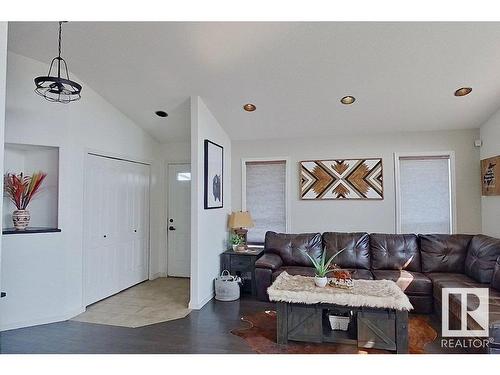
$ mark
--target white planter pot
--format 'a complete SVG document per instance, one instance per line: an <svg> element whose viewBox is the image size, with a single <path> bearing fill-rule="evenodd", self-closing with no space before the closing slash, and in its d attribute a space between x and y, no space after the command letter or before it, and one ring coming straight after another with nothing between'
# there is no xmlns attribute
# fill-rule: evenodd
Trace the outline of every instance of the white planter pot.
<svg viewBox="0 0 500 375"><path fill-rule="evenodd" d="M25 230L27 227L29 223L30 219L30 212L27 210L15 210L12 215L13 223L15 229L18 230Z"/></svg>
<svg viewBox="0 0 500 375"><path fill-rule="evenodd" d="M323 288L327 285L328 281L327 277L321 277L315 276L314 279L315 285L318 287Z"/></svg>

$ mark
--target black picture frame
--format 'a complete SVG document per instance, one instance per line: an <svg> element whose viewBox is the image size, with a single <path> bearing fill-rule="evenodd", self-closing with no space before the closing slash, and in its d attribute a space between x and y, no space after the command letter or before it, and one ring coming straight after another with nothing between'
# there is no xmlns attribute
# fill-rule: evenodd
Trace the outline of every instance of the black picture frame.
<svg viewBox="0 0 500 375"><path fill-rule="evenodd" d="M222 146L206 139L204 141L204 209L216 209L223 208L224 182L224 150ZM219 184L217 188L217 177L220 170L220 175ZM215 177L211 177L214 173L216 173ZM210 199L213 195L214 199Z"/></svg>

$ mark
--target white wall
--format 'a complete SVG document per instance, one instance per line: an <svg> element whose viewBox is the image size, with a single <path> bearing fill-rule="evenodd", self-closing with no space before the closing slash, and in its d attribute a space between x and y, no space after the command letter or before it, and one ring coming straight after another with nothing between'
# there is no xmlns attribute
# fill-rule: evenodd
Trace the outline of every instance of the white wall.
<svg viewBox="0 0 500 375"><path fill-rule="evenodd" d="M3 309L0 319L0 330L66 319L82 312L82 249L84 156L88 149L131 159L152 162L151 203L162 195L158 190L161 164L156 162L159 152L159 144L146 133L83 82L82 100L66 105L49 102L33 93L33 78L46 72L48 68L46 64L8 52L6 121L5 142L34 144L59 147L59 225L62 233L14 235L3 235L2 272L2 283L9 296L2 301ZM151 274L158 273L160 250L158 243L162 210L158 205L151 204Z"/></svg>
<svg viewBox="0 0 500 375"><path fill-rule="evenodd" d="M8 34L7 32L8 26L7 22L0 22L0 145L3 145L4 141L5 115L6 84L7 51L7 38ZM0 238L0 291L3 291L2 282L2 249L1 236ZM0 146L0 166L3 166L4 156L3 147ZM2 315L3 307L2 299L0 299L0 320ZM3 193L3 177L0 182L0 188ZM0 212L2 211L3 205L3 200L0 200Z"/></svg>
<svg viewBox="0 0 500 375"><path fill-rule="evenodd" d="M481 149L481 159L483 159L495 156L500 155L500 111L498 111L484 124L480 127L480 137L483 142ZM484 234L500 238L500 196L485 196L481 198L482 214L482 226Z"/></svg>
<svg viewBox="0 0 500 375"><path fill-rule="evenodd" d="M360 134L335 138L317 138L288 140L232 141L232 176L233 210L241 208L241 159L256 157L289 157L291 164L290 210L291 232L358 231L395 233L395 225L394 152L439 151L456 151L457 232L480 233L481 227L479 172L479 152L472 143L478 136L478 130L463 130L459 131L376 134ZM299 161L314 159L353 158L383 157L384 199L380 201L300 201L299 196Z"/></svg>
<svg viewBox="0 0 500 375"><path fill-rule="evenodd" d="M191 152L192 172L191 213L191 237L191 293L190 308L199 309L214 296L214 278L218 276L220 268L220 254L226 250L228 233L227 222L231 209L231 140L207 107L200 97L191 97ZM224 147L223 203L224 207L219 209L204 210L204 142L205 138Z"/></svg>

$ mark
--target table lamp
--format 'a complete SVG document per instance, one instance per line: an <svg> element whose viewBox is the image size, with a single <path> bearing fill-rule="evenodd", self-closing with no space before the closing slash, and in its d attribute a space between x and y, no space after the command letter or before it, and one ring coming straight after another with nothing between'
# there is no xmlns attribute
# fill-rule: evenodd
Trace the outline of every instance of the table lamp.
<svg viewBox="0 0 500 375"><path fill-rule="evenodd" d="M235 234L236 234L242 237L244 241L245 247L247 243L247 236L248 228L254 227L254 223L251 217L249 212L244 212L240 211L238 212L234 212L230 215L229 222L229 227L234 230Z"/></svg>

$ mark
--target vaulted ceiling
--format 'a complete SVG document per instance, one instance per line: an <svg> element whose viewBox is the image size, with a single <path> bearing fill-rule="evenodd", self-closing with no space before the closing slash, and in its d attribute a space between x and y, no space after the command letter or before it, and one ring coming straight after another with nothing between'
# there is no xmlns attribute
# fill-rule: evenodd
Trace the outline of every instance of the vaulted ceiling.
<svg viewBox="0 0 500 375"><path fill-rule="evenodd" d="M270 23L100 22L70 22L63 27L63 53L73 73L160 141L188 139L189 133L189 96L199 94L232 138L236 140L312 136L329 136L349 133L476 128L500 107L500 23L294 23L288 22ZM9 51L46 62L57 54L57 23L16 22L9 24ZM454 90L463 86L473 87L472 93L464 97L454 97ZM356 97L356 103L348 106L340 104L339 99L348 94ZM242 106L249 102L257 105L257 110L251 113L243 111ZM153 114L158 108L169 112L169 117L162 119Z"/></svg>

